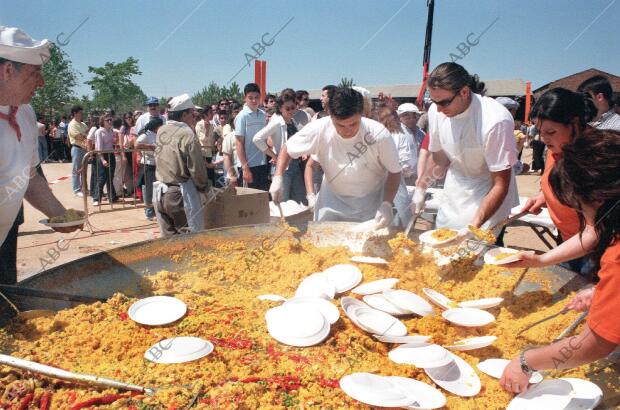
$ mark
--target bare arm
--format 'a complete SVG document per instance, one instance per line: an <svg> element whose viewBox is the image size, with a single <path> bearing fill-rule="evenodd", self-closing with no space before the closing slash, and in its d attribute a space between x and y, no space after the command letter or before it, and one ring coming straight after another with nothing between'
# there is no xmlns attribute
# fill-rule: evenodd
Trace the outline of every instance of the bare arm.
<svg viewBox="0 0 620 410"><path fill-rule="evenodd" d="M418 179L416 182L416 186L423 190L425 190L436 183L436 181L441 180L445 175L450 164L450 161L443 151L437 151L430 154L427 158L423 172L419 174Z"/></svg>
<svg viewBox="0 0 620 410"><path fill-rule="evenodd" d="M277 162L276 170L274 176L283 176L284 172L287 168L290 162L291 158L291 157L288 153L288 149L286 145L287 144L284 144L280 153L279 154Z"/></svg>
<svg viewBox="0 0 620 410"><path fill-rule="evenodd" d="M247 160L244 143L244 136L235 136L236 152L240 162L242 166L243 174L243 179L249 183L253 182L253 178Z"/></svg>
<svg viewBox="0 0 620 410"><path fill-rule="evenodd" d="M474 227L479 227L483 224L499 209L507 195L510 184L511 174L512 170L510 168L505 170L496 172L491 172L492 186L490 190L483 199L471 223Z"/></svg>
<svg viewBox="0 0 620 410"><path fill-rule="evenodd" d="M389 202L393 205L394 198L398 190L401 178L401 172L395 173L388 172L388 176L386 180L384 191L384 196L383 201Z"/></svg>
<svg viewBox="0 0 620 410"><path fill-rule="evenodd" d="M46 180L32 168L31 173L31 177L24 198L34 207L43 213L49 218L64 215L66 211L65 207L57 199L52 192Z"/></svg>
<svg viewBox="0 0 620 410"><path fill-rule="evenodd" d="M308 195L315 194L314 189L314 168L318 163L311 158L313 157L309 157L304 171L304 180L306 191Z"/></svg>

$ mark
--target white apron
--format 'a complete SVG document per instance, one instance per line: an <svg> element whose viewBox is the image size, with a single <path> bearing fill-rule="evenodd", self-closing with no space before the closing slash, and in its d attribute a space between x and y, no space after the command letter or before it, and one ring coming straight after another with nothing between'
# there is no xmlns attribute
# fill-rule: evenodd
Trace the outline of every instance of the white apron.
<svg viewBox="0 0 620 410"><path fill-rule="evenodd" d="M378 190L370 193L363 197L350 197L340 196L334 193L330 188L330 184L326 181L324 176L318 196L317 201L314 211L314 221L334 221L357 222L364 222L374 218L379 207L383 201L384 184L380 185Z"/></svg>
<svg viewBox="0 0 620 410"><path fill-rule="evenodd" d="M445 180L442 200L435 223L438 228L445 227L455 229L465 228L473 219L483 199L491 189L492 185L491 173L486 163L481 126L481 120L475 112L469 127L465 127L460 138L455 138L457 142L454 146L445 146L444 150L451 162ZM483 224L481 228L489 228L508 217L512 206L511 201L504 200L499 209ZM510 190L516 190L513 175L507 196L510 196Z"/></svg>

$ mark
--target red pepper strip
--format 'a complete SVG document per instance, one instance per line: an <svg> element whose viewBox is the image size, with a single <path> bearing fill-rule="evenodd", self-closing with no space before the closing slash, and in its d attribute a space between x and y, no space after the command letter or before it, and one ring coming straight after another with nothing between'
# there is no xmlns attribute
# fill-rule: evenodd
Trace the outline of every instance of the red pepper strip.
<svg viewBox="0 0 620 410"><path fill-rule="evenodd" d="M39 410L48 410L49 408L50 403L51 399L51 393L46 391L42 394L39 405Z"/></svg>
<svg viewBox="0 0 620 410"><path fill-rule="evenodd" d="M34 396L34 394L32 393L28 393L21 401L18 407L18 410L25 410L27 409L29 404L32 400Z"/></svg>
<svg viewBox="0 0 620 410"><path fill-rule="evenodd" d="M79 410L87 407L106 404L110 404L120 399L124 398L129 397L128 395L114 394L104 396L100 397L92 398L83 402L77 403L70 408L70 410Z"/></svg>

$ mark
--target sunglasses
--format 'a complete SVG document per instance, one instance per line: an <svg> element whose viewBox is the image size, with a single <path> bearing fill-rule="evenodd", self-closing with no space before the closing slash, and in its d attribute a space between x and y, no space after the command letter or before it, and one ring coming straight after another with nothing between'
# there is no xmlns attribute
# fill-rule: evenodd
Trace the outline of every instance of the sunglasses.
<svg viewBox="0 0 620 410"><path fill-rule="evenodd" d="M436 104L436 105L444 108L450 105L453 101L459 94L459 92L456 92L451 98L438 101L435 101L431 99L431 102Z"/></svg>
<svg viewBox="0 0 620 410"><path fill-rule="evenodd" d="M106 119L103 121L108 122L112 122L112 119Z"/></svg>

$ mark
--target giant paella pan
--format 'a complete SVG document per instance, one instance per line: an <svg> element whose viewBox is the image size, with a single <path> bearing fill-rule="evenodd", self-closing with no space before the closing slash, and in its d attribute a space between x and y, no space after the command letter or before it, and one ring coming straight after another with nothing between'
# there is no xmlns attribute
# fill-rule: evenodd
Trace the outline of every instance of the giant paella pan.
<svg viewBox="0 0 620 410"><path fill-rule="evenodd" d="M496 319L484 327L455 326L442 317L440 307L435 307L437 314L399 316L408 334L427 335L432 342L443 346L474 336L496 336L494 344L480 349L452 352L473 367L489 358L513 358L524 346L547 344L575 319L579 313L567 313L516 336L518 331L533 322L563 309L565 297L583 283L562 268L526 272L482 264L479 257L463 257L440 268L415 242L400 236L372 240L346 237L347 223L311 224L303 234L295 228L276 224L216 229L173 239L148 241L87 257L27 279L20 286L104 298L104 302L85 304L29 296L12 300L19 310L53 309L55 314L11 319L0 331L0 352L77 373L90 374L153 388L149 393L138 393L64 381L0 365L0 408L100 409L199 409L370 408L345 394L339 383L344 376L358 372L407 377L434 385L424 369L390 360L387 354L398 345L383 342L356 326L342 311L322 343L308 347L295 347L280 343L269 334L264 313L281 302L258 299L263 294L293 296L303 278L337 264L350 264L353 252L384 256L387 264L357 264L365 282L389 278L399 279L394 287L423 295L423 288L430 288L456 301L493 297L503 297L503 303L488 310ZM134 322L127 311L139 299L156 295L173 296L185 303L187 310L179 320L162 326L149 326ZM582 378L596 383L605 394L598 408L618 408L620 387L617 365L603 361L571 370L550 372L548 378ZM185 336L198 337L211 343L214 351L198 360L175 364L155 363L144 354L163 340ZM498 380L476 370L482 388L471 398L445 392L447 409L504 409L514 396L501 389ZM336 296L335 307L343 297L362 297L347 291ZM358 246L343 247L347 239Z"/></svg>

